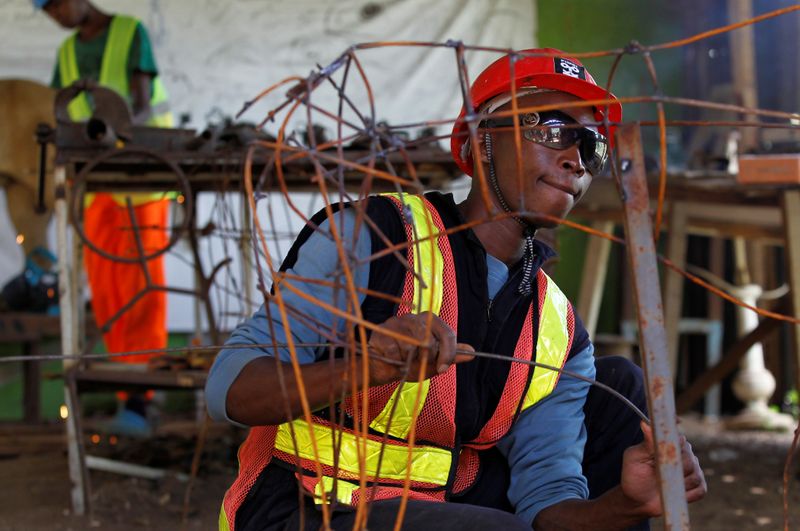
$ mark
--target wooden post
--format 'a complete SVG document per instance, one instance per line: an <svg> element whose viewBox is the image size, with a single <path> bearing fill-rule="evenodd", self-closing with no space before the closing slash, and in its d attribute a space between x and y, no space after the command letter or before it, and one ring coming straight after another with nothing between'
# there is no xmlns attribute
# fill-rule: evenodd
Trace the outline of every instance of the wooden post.
<svg viewBox="0 0 800 531"><path fill-rule="evenodd" d="M725 241L721 237L715 236L710 239L709 258L708 270L714 275L720 278L724 278L725 256ZM724 302L722 298L707 290L708 320L718 326L721 336L723 335L724 325ZM721 385L718 383L710 388L706 394L704 411L707 416L711 411L718 417L721 410ZM706 370L716 365L722 358L722 336L719 342L720 347L716 353L706 353Z"/></svg>
<svg viewBox="0 0 800 531"><path fill-rule="evenodd" d="M41 389L40 385L41 375L40 362L36 361L27 361L23 363L23 396L24 422L32 424L39 423L40 419ZM23 341L23 355L28 356L35 356L40 354L39 345L41 338L34 339L30 339Z"/></svg>
<svg viewBox="0 0 800 531"><path fill-rule="evenodd" d="M789 296L791 300L791 311L796 318L800 318L800 190L786 190L783 195L784 228L785 232L785 248L787 279L790 287ZM800 325L792 325L792 340L791 344L795 362L795 383L800 389Z"/></svg>
<svg viewBox="0 0 800 531"><path fill-rule="evenodd" d="M730 32L732 84L741 99L741 105L750 108L758 108L757 73L755 59L754 34L753 26L749 25ZM727 0L727 8L729 21L733 23L748 19L753 16L752 0ZM753 127L742 127L741 136L740 152L746 152L759 146L758 130ZM755 115L746 115L743 120L754 122L758 120Z"/></svg>
<svg viewBox="0 0 800 531"><path fill-rule="evenodd" d="M585 251L584 262L577 306L578 312L591 339L595 337L600 306L607 273L611 242L606 239L589 235ZM596 221L591 224L592 228L610 234L614 228L614 221Z"/></svg>
<svg viewBox="0 0 800 531"><path fill-rule="evenodd" d="M57 226L57 249L59 280L59 300L61 327L61 348L63 354L77 356L78 352L77 327L77 301L75 301L75 290L71 283L76 265L73 261L73 255L68 236L68 209L67 202L66 167L62 164L55 167L54 175L55 187L55 197L54 208ZM70 491L73 511L76 515L82 515L86 513L87 487L84 480L84 468L81 458L81 436L78 419L80 405L74 400L75 395L70 388L70 371L77 363L77 359L65 359L62 364L65 377L64 397L67 416L65 420L67 437L68 465L71 487Z"/></svg>
<svg viewBox="0 0 800 531"><path fill-rule="evenodd" d="M664 277L664 288L663 292L665 331L667 340L669 364L673 376L677 374L680 341L679 324L682 314L684 287L684 277L671 269L666 269ZM672 201L670 205L667 246L667 255L678 268L685 269L687 246L687 225L688 217L686 205L679 201Z"/></svg>

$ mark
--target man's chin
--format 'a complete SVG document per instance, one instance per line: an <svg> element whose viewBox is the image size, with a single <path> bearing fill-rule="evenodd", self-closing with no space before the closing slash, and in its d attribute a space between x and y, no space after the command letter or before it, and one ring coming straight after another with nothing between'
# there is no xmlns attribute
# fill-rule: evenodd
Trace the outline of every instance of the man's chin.
<svg viewBox="0 0 800 531"><path fill-rule="evenodd" d="M56 22L64 29L71 30L77 29L80 25L80 21L71 19L55 18Z"/></svg>
<svg viewBox="0 0 800 531"><path fill-rule="evenodd" d="M524 220L538 229L540 228L545 229L552 229L558 227L560 224L560 218L539 214L529 214L523 217Z"/></svg>

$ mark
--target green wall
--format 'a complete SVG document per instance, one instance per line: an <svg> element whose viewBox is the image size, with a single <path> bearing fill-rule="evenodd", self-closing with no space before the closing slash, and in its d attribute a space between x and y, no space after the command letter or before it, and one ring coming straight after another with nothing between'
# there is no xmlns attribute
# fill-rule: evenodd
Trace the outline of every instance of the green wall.
<svg viewBox="0 0 800 531"><path fill-rule="evenodd" d="M575 53L623 48L633 40L646 44L656 44L686 37L681 20L680 2L650 2L643 0L539 0L537 42L540 47L552 47ZM560 257L556 277L563 290L574 302L580 288L580 278L587 236L582 232L567 228L560 228L558 245ZM611 85L612 92L619 97L654 94L655 90L642 56L627 56L622 59ZM616 245L613 249L598 328L599 332L618 333L619 306L619 264L624 251ZM682 76L683 49L655 52L652 56L661 89L666 94L676 95L681 93ZM598 83L606 87L614 57L590 58L583 61ZM625 120L655 120L656 113L654 104L627 104L623 112ZM658 159L658 142L656 128L644 128L643 135L646 156ZM667 115L677 119L679 110L668 107Z"/></svg>

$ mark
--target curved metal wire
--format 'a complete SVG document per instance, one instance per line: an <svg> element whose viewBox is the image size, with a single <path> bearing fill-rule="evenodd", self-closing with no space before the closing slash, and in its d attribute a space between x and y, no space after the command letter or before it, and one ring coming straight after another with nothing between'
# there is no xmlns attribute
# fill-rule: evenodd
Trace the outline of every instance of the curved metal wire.
<svg viewBox="0 0 800 531"><path fill-rule="evenodd" d="M509 108L487 115L476 112L470 97L470 73L464 56L468 52L527 55L507 49L466 45L457 41L439 42L362 42L343 52L336 60L305 78L296 76L276 82L244 105L238 116L251 111L256 102L285 90L285 97L257 122L279 127L275 141L257 140L248 147L244 163L244 188L253 218L252 226L236 228L227 211L218 213L227 219L222 230L214 228L211 233L224 239L239 239L246 231L254 248L250 262L255 268L267 311L277 313L284 329L286 344L230 345L226 348L254 348L268 353L278 349L287 350L295 380L299 382L302 416L310 425L313 413L309 404L296 349L343 347L351 376L354 413L353 429L364 441L369 429L367 393L356 392L369 384L369 363L381 359L368 349L368 334L382 328L363 317L359 302L368 290L355 284L354 269L389 256L398 261L412 274L417 275L405 258L407 249L433 243L428 239L415 237L394 245L366 213L366 199L374 190L392 190L403 193L419 193L425 189L415 155L422 149L442 155L437 143L450 137L434 129L453 127L454 120L432 120L382 127L377 123L378 112L373 86L360 59L363 54L378 53L386 47L435 47L452 49L465 113L465 139L474 154L481 153L482 139L478 124L489 116L505 117L556 109L606 106L614 101L610 99L522 107L514 98ZM666 191L666 127L756 127L798 130L798 114L703 101L662 94L653 55L660 51L687 45L745 26L800 10L800 6L793 6L668 43L649 45L634 43L612 50L567 54L578 58L613 57L616 66L624 55L641 55L653 85L654 94L618 98L622 104L654 105L658 119L642 125L658 127L660 171L654 238L658 237ZM278 267L279 254L270 245L292 233L277 224L272 201L280 201L291 217L334 243L340 267L331 279L301 279ZM473 179L486 212L485 219L463 223L446 231L446 235L473 229L482 223L500 223L513 216L549 218L527 208L523 197L516 212L502 212L497 208L482 164L476 164ZM347 202L357 215L357 227L365 226L386 248L360 260L339 229L342 220L336 213L338 202ZM305 185L316 192L324 210L326 224L313 225L307 212L292 195L288 171L303 171L309 177ZM665 110L666 105L707 109L759 117L762 121L694 121L670 119ZM662 257L662 263L713 293L766 317L800 325L797 317L770 312L749 305ZM344 337L333 340L329 325L307 318L285 301L290 296L326 310L334 323L346 323ZM555 370L600 387L620 399L648 424L647 416L617 392L593 380L560 368L480 351L475 356ZM169 353L207 351L212 353L226 347L218 345L106 354L85 354L82 359L109 359L132 354L164 355ZM332 341L321 343L300 343L293 338L289 316L299 316L310 330ZM514 121L515 177L520 189L524 180L522 152L526 146ZM548 221L623 244L623 239L575 222L550 216ZM333 301L314 298L302 288L303 281L330 286ZM335 124L335 138L318 139L312 125L316 118ZM367 496L362 497L357 507L356 528L365 528L368 516ZM39 361L66 358L62 356L24 356L0 358L0 362ZM318 90L332 90L336 96L335 109L326 108L317 97ZM329 528L331 516L329 493L322 492L323 527ZM289 128L301 115L306 119L305 143ZM357 83L366 92L364 110L348 92ZM366 446L361 446L359 484L364 488L368 482L364 465ZM414 139L401 137L400 130L413 131L434 127L433 131ZM406 480L396 527L401 526L410 484ZM388 298L397 304L411 304L401 295L367 293ZM394 334L395 339L422 347L425 341ZM178 168L176 172L188 200L193 197ZM613 67L605 89L610 93L617 69ZM257 162L267 152L268 161L256 172ZM360 140L359 154L349 147ZM324 474L320 465L315 472L319 481ZM330 396L331 403L342 400L344 396ZM286 397L285 383L281 380L281 395ZM341 419L334 423L334 431L341 429ZM615 126L604 118L603 127ZM260 213L259 207L267 208L267 215ZM419 395L413 411L419 411Z"/></svg>

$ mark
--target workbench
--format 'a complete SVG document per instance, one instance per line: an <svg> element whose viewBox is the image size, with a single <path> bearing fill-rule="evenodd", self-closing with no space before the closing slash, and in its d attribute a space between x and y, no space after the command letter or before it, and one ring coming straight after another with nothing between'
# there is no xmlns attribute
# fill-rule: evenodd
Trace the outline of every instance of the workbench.
<svg viewBox="0 0 800 531"><path fill-rule="evenodd" d="M664 255L679 268L686 269L687 236L699 235L725 239L742 238L761 246L772 245L783 246L785 253L789 304L784 307L794 316L800 318L800 185L772 184L738 184L734 175L718 172L691 172L667 177L663 227L666 231ZM585 254L580 295L576 307L592 336L596 328L611 242L598 237L590 237ZM622 222L621 199L612 178L597 178L569 218L587 222L594 228L606 233L613 233L614 227ZM674 375L678 362L678 340L683 302L683 276L671 270L665 270L663 290L664 315L671 367ZM800 367L800 327L793 325L792 352ZM649 184L652 214L656 212L658 185L656 176L650 175ZM713 379L703 378L702 387L706 390L724 375L717 370ZM703 388L691 391L694 398L702 394ZM684 411L692 405L678 399ZM742 349L736 347L731 351L741 357ZM800 368L794 380L800 384Z"/></svg>

